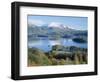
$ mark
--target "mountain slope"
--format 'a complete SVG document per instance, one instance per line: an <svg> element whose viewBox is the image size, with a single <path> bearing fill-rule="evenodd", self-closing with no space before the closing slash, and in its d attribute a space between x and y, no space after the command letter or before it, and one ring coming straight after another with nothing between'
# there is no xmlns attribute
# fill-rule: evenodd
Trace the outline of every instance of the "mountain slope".
<svg viewBox="0 0 100 82"><path fill-rule="evenodd" d="M78 30L69 28L69 27L62 24L56 23L51 23L51 24L40 26L32 25L28 25L28 36L30 37L34 37L32 38L37 37L41 37L39 36L48 37L55 37L53 38L58 37L69 38L74 37L87 36L87 31Z"/></svg>

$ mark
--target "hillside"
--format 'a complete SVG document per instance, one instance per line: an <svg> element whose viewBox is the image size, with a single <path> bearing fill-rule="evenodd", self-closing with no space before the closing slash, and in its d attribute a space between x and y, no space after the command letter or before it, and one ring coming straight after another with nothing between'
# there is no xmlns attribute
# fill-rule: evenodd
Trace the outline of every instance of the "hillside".
<svg viewBox="0 0 100 82"><path fill-rule="evenodd" d="M39 26L35 25L28 25L28 34L29 40L36 39L38 39L38 37L48 37L50 39L67 38L82 37L86 37L87 35L87 31L85 30L79 30L73 29L69 27L62 24L56 24L52 23L48 25Z"/></svg>

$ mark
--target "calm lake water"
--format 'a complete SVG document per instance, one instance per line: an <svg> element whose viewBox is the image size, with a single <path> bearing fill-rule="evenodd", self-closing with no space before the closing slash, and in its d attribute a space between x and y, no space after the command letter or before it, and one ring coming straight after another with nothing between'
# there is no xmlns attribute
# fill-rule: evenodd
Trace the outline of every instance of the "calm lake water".
<svg viewBox="0 0 100 82"><path fill-rule="evenodd" d="M53 45L57 45L70 46L75 46L83 48L87 48L87 43L77 43L73 41L71 40L73 39L64 39L64 38L57 40L52 40L40 38L39 40L28 41L28 47L31 48L33 47L38 48L46 52L51 50Z"/></svg>

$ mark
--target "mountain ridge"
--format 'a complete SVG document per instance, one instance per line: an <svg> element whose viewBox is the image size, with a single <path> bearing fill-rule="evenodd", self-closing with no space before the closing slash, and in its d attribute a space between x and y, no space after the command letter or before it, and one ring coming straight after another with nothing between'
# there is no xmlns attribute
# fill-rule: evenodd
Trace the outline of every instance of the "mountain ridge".
<svg viewBox="0 0 100 82"><path fill-rule="evenodd" d="M66 25L66 26L62 24L55 24L53 23L51 24L39 26L35 25L28 25L28 36L36 39L36 37L38 37L43 36L44 38L44 36L47 37L54 39L56 38L56 39L60 37L65 38L81 37L86 37L87 35L87 31L86 30L82 31L84 30L79 30L73 29L69 27Z"/></svg>

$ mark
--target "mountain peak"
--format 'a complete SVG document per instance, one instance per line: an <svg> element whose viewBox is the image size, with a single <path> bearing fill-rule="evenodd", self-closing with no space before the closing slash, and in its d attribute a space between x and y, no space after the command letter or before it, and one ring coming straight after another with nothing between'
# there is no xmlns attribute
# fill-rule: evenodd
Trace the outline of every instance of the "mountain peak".
<svg viewBox="0 0 100 82"><path fill-rule="evenodd" d="M53 22L49 24L48 27L53 28L58 28L63 29L67 27L67 26L64 25L60 23Z"/></svg>

